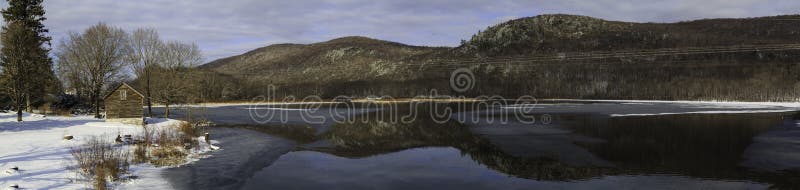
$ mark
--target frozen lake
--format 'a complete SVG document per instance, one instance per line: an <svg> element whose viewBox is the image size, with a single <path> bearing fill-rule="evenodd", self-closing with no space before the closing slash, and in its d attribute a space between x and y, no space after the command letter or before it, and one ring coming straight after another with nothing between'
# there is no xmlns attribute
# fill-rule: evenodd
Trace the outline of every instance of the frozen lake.
<svg viewBox="0 0 800 190"><path fill-rule="evenodd" d="M212 153L210 157L182 167L168 169L164 174L176 188L183 189L642 189L789 189L800 186L800 130L795 106L719 103L541 101L534 105L520 104L489 105L485 107L457 103L411 106L400 104L395 107L384 107L371 104L328 104L319 106L309 115L304 105L224 106L208 108L192 114L203 115L223 126L208 129L223 149ZM255 109L259 115L277 115L267 120L252 117ZM416 115L411 120L392 120L398 116ZM185 111L173 111L176 118L184 117ZM442 113L451 113L441 117L429 117Z"/></svg>

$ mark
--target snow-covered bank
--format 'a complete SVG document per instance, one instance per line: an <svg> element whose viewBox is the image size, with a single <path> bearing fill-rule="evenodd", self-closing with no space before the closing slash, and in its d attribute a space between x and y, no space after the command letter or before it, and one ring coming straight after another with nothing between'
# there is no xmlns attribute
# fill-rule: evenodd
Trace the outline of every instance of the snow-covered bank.
<svg viewBox="0 0 800 190"><path fill-rule="evenodd" d="M636 116L644 116L665 115L688 114L722 114L727 113L731 114L734 113L770 113L787 112L798 111L795 109L781 109L779 110L731 110L709 111L694 111L686 112L664 113L659 113L637 114L610 114L611 117L615 117Z"/></svg>
<svg viewBox="0 0 800 190"><path fill-rule="evenodd" d="M654 103L664 103L687 104L719 108L756 108L773 107L796 108L800 108L800 102L746 102L724 101L678 101L656 100L601 100L579 99L547 99L545 100L560 101L587 102L597 102L620 103L635 103L639 104Z"/></svg>
<svg viewBox="0 0 800 190"><path fill-rule="evenodd" d="M19 172L6 172L0 173L0 188L5 188L15 184L24 189L82 189L88 187L86 183L78 180L78 174L69 168L74 165L69 148L83 145L92 135L112 140L118 135L128 134L137 135L143 130L141 126L110 122L106 122L87 116L66 117L58 116L46 116L34 114L25 114L22 123L16 122L16 113L0 113L0 170L5 171L15 166L19 168ZM132 175L137 175L137 179L123 183L117 188L128 189L152 188L161 189L170 189L170 185L161 179L160 172L163 168L156 168L147 164L131 165ZM176 125L180 120L152 119L147 127L158 128ZM75 138L71 140L63 140L64 135L71 135ZM201 152L193 152L198 155ZM192 158L197 159L196 154Z"/></svg>
<svg viewBox="0 0 800 190"><path fill-rule="evenodd" d="M270 107L257 107L253 108L243 108L241 109L254 110L271 110L288 111L313 111L313 109L306 109L292 108L288 108Z"/></svg>
<svg viewBox="0 0 800 190"><path fill-rule="evenodd" d="M239 106L262 105L293 105L316 104L334 104L339 102L243 102L239 103L210 103L188 104L170 105L170 109L179 108L211 108L231 106ZM162 108L166 106L162 105L154 105L151 107L157 107Z"/></svg>
<svg viewBox="0 0 800 190"><path fill-rule="evenodd" d="M800 111L800 102L731 102L709 101L672 101L650 100L594 100L572 99L546 99L549 101L564 102L562 103L554 103L519 105L511 105L504 107L505 109L536 108L542 112L555 112L572 111L591 112L608 115L612 117L637 116L667 115L684 114L723 114L746 113L771 113Z"/></svg>

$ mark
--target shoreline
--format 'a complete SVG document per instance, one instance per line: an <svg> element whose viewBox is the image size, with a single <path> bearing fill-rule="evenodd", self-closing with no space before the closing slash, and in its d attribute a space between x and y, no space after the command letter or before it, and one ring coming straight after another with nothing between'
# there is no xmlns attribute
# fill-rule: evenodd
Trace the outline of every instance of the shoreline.
<svg viewBox="0 0 800 190"><path fill-rule="evenodd" d="M7 187L16 183L20 188L29 189L54 188L61 189L81 189L91 185L85 183L86 179L80 177L73 168L75 161L69 150L74 147L82 146L94 137L112 140L114 136L127 134L138 135L141 131L143 126L111 122L85 115L64 116L32 114L25 112L22 122L16 122L16 113L0 113L0 151L0 170L4 171L0 176L0 185ZM127 176L136 176L135 179L112 182L115 189L140 189L145 187L159 189L169 189L171 185L164 182L161 175L166 169L177 166L163 167L156 167L149 163L131 164ZM157 129L172 126L184 121L176 119L148 118L150 122L147 127ZM203 147L203 150L189 152L183 165L187 165L207 157ZM130 149L132 145L112 144L114 148ZM9 173L11 167L18 167L19 171ZM69 141L62 138L67 135L75 137ZM219 142L212 141L212 146Z"/></svg>
<svg viewBox="0 0 800 190"><path fill-rule="evenodd" d="M690 104L704 104L727 105L748 105L771 106L794 108L800 108L800 102L759 102L737 101L725 101L703 100L625 100L603 99L535 99L536 102L541 101L554 101L577 102L623 103L667 103ZM170 108L182 108L189 107L208 108L230 106L263 105L295 105L318 104L334 104L345 103L345 102L330 101L292 102L282 102L278 101L264 102L212 102L192 104L179 104L171 105ZM398 103L421 102L479 102L483 100L471 98L465 99L403 99L377 100L357 99L350 102L355 103ZM166 106L162 105L154 105L151 107L157 107L162 108ZM508 102L512 104L514 102Z"/></svg>

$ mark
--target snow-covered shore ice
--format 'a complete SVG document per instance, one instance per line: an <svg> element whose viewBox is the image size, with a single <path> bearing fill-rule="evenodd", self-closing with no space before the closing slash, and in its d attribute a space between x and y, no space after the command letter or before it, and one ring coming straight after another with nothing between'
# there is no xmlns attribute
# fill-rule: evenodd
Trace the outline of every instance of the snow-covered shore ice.
<svg viewBox="0 0 800 190"><path fill-rule="evenodd" d="M107 122L87 116L66 117L62 116L48 116L25 113L21 123L16 122L16 113L0 113L0 172L0 188L6 188L16 184L22 189L83 189L90 186L82 180L75 170L70 169L75 164L70 153L70 148L80 146L94 136L107 139L112 143L117 135L139 135L142 131L142 126L125 124L113 122ZM131 165L130 172L135 179L120 183L114 188L121 189L170 189L169 184L161 178L160 172L165 168L160 168L147 164ZM148 128L157 129L178 124L180 120L164 119L148 119ZM203 153L213 148L200 142L201 147L191 152L187 159L187 163L202 158ZM75 137L71 140L64 140L65 134ZM19 170L12 170L15 166ZM200 141L205 141L200 136Z"/></svg>
<svg viewBox="0 0 800 190"><path fill-rule="evenodd" d="M504 106L503 109L520 109L525 108L532 112L553 114L554 113L575 112L596 113L613 117L640 116L667 115L682 114L725 114L748 113L762 113L791 112L800 110L800 102L733 102L711 101L670 101L648 100L592 100L570 99L548 99L543 103L535 104L515 104ZM553 101L556 103L550 103L546 101Z"/></svg>

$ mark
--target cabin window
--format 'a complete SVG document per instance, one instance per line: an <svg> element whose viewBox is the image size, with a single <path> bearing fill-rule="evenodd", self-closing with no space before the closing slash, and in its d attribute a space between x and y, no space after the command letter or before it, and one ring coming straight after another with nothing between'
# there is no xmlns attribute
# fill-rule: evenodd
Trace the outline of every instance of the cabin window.
<svg viewBox="0 0 800 190"><path fill-rule="evenodd" d="M126 100L127 98L127 91L125 90L120 90L120 99L122 100Z"/></svg>

